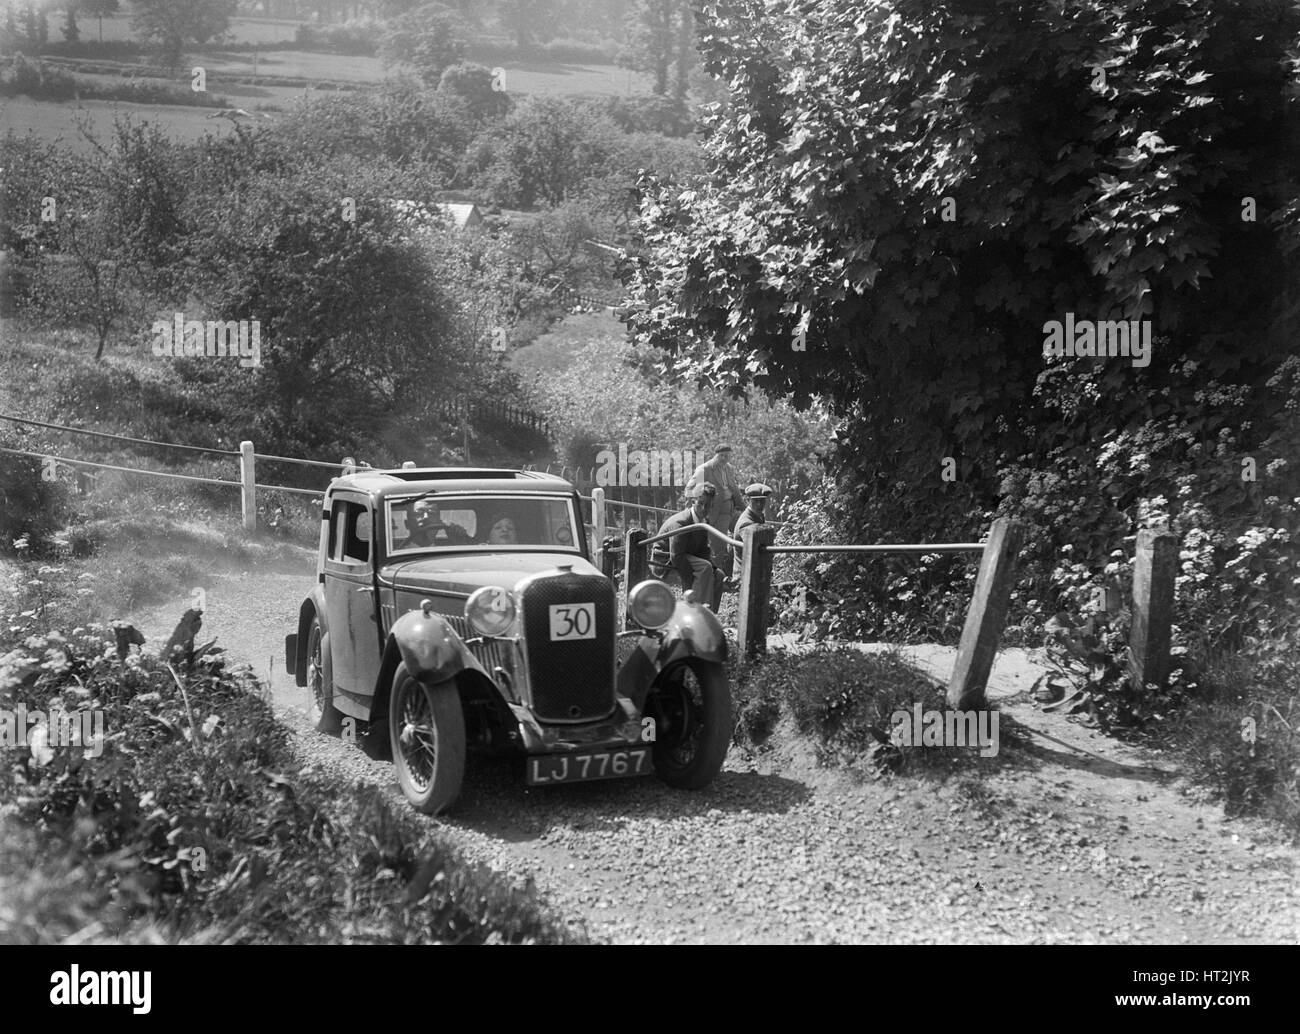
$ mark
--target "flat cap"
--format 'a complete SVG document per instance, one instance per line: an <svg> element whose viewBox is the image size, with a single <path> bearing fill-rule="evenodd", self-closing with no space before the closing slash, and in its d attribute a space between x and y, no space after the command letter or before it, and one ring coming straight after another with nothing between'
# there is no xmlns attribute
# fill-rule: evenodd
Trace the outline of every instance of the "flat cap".
<svg viewBox="0 0 1300 1034"><path fill-rule="evenodd" d="M714 452L715 455L723 452L730 452L734 451L731 445L724 443L716 446Z"/></svg>
<svg viewBox="0 0 1300 1034"><path fill-rule="evenodd" d="M767 485L760 483L752 483L745 489L744 494L747 497L770 497L772 494L772 489Z"/></svg>

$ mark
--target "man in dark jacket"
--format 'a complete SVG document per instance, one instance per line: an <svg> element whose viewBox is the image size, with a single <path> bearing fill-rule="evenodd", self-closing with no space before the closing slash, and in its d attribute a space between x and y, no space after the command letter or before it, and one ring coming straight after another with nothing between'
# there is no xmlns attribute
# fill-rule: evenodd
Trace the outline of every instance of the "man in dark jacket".
<svg viewBox="0 0 1300 1034"><path fill-rule="evenodd" d="M753 483L746 488L745 495L748 500L748 505L738 519L731 537L744 542L743 530L750 525L766 523L765 508L772 491L769 487L761 483ZM731 547L735 560L734 569L738 578L743 566L743 547Z"/></svg>
<svg viewBox="0 0 1300 1034"><path fill-rule="evenodd" d="M708 533L701 529L673 536L668 541L668 565L678 571L682 578L683 589L695 589L699 600L716 612L720 601L723 577L721 572L715 567ZM696 493L692 506L668 518L660 527L659 534L696 524L707 524L706 518L715 493L712 486L705 484Z"/></svg>

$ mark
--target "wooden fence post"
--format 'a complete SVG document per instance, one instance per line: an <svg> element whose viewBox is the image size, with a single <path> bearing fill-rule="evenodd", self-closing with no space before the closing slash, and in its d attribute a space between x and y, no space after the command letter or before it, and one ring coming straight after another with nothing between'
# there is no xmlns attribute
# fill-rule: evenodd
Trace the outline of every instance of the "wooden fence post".
<svg viewBox="0 0 1300 1034"><path fill-rule="evenodd" d="M985 689L1005 619L1014 577L1016 556L1022 539L1023 525L1007 518L999 518L993 522L983 554L947 694L948 705L957 710L981 709L985 703Z"/></svg>
<svg viewBox="0 0 1300 1034"><path fill-rule="evenodd" d="M625 541L624 564L624 582L623 591L626 597L633 587L648 578L648 556L641 544L650 535L642 528L633 528L627 534ZM625 615L625 630L634 627L629 615Z"/></svg>
<svg viewBox="0 0 1300 1034"><path fill-rule="evenodd" d="M1142 529L1138 534L1133 577L1132 620L1130 635L1130 671L1132 688L1140 692L1148 683L1163 685L1169 673L1171 627L1175 592L1179 538L1166 528Z"/></svg>
<svg viewBox="0 0 1300 1034"><path fill-rule="evenodd" d="M755 660L766 651L766 641L769 622L773 554L765 548L775 543L776 529L766 524L751 524L743 530L743 552L738 611L738 636L745 660Z"/></svg>
<svg viewBox="0 0 1300 1034"><path fill-rule="evenodd" d="M604 570L604 548L603 544L606 534L606 517L604 491L603 487L594 487L591 494L592 522L596 561L596 566Z"/></svg>
<svg viewBox="0 0 1300 1034"><path fill-rule="evenodd" d="M240 446L240 461L243 528L247 531L254 531L256 527L256 493L254 444L250 441L241 441Z"/></svg>

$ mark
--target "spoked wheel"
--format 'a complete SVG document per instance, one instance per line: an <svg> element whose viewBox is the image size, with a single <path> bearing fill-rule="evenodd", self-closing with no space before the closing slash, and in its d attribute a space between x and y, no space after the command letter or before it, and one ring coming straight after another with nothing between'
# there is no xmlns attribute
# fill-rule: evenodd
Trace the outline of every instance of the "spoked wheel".
<svg viewBox="0 0 1300 1034"><path fill-rule="evenodd" d="M427 814L436 814L452 805L460 794L466 754L466 733L459 694L453 680L427 685L412 678L403 664L395 671L389 705L389 739L399 784L406 797L417 810Z"/></svg>
<svg viewBox="0 0 1300 1034"><path fill-rule="evenodd" d="M689 660L672 668L663 674L647 700L647 713L656 720L656 728L653 755L656 772L668 785L684 789L701 789L712 782L720 770L726 755L731 735L729 686L722 665Z"/></svg>
<svg viewBox="0 0 1300 1034"><path fill-rule="evenodd" d="M333 704L331 684L325 680L323 657L323 636L319 618L314 616L308 638L306 679L308 694L308 705L309 719L315 730L330 734L338 734L342 724L342 714Z"/></svg>

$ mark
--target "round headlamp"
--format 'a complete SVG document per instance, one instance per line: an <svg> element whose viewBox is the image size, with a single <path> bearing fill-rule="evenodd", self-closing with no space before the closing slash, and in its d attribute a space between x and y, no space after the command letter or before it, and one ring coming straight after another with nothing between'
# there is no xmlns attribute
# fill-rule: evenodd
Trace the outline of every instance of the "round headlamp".
<svg viewBox="0 0 1300 1034"><path fill-rule="evenodd" d="M628 599L628 611L634 621L643 628L658 629L667 623L671 617L676 605L676 598L670 588L661 581L650 579L640 583L631 590Z"/></svg>
<svg viewBox="0 0 1300 1034"><path fill-rule="evenodd" d="M516 615L515 603L510 593L505 589L495 586L484 586L474 591L467 600L465 607L465 616L471 628L480 635L489 636L499 636L505 634L512 624Z"/></svg>

